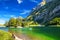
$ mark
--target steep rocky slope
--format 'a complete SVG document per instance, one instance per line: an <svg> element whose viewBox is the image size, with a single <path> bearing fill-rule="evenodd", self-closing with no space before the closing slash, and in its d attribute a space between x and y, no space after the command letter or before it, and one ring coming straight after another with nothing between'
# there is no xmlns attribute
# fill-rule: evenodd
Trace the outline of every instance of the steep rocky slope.
<svg viewBox="0 0 60 40"><path fill-rule="evenodd" d="M47 2L45 5L41 6L38 5L34 10L32 10L31 14L26 18L29 19L36 21L41 24L46 24L54 18L56 17L60 17L60 0L52 0L54 1Z"/></svg>

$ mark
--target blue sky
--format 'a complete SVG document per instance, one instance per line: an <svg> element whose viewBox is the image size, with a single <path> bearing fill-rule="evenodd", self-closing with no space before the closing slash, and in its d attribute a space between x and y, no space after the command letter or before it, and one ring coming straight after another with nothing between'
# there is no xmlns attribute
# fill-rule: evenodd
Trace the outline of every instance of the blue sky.
<svg viewBox="0 0 60 40"><path fill-rule="evenodd" d="M15 18L20 16L24 18L25 18L29 15L31 10L36 6L38 5L36 4L38 4L43 0L0 0L0 24L4 24L6 20L7 22L11 17L15 17Z"/></svg>

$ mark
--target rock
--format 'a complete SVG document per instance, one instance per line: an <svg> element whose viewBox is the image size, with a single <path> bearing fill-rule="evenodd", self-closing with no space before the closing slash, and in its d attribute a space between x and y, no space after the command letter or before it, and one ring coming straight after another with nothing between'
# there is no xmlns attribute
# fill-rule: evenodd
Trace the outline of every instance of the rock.
<svg viewBox="0 0 60 40"><path fill-rule="evenodd" d="M60 17L60 0L52 0L54 1L50 0L45 0L46 2L46 4L42 6L39 6L35 8L33 12L32 10L32 12L28 17L30 16L32 17L28 18L29 19L33 18L31 19L39 23L40 24L44 25L45 24L46 24L54 18L56 17ZM37 8L37 10L35 9ZM37 14L36 15L36 13L37 13ZM32 15L32 16L31 16L31 15Z"/></svg>

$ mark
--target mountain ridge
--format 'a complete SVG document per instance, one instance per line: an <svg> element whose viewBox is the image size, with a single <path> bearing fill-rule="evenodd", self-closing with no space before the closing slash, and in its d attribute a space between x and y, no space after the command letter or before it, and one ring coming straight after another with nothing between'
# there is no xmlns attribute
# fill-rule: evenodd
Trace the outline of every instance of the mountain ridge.
<svg viewBox="0 0 60 40"><path fill-rule="evenodd" d="M60 17L60 12L59 11L60 11L60 1L59 0L54 0L47 3L46 4L40 7L39 5L40 8L37 7L35 7L39 9L35 9L35 11L31 12L30 16L27 17L27 19L30 19L35 21L38 22L38 23L43 25L43 24L47 24L48 22L51 21L53 18L55 18L55 17ZM30 16L31 16L31 17ZM29 17L30 17L30 18ZM32 18L32 19L31 18Z"/></svg>

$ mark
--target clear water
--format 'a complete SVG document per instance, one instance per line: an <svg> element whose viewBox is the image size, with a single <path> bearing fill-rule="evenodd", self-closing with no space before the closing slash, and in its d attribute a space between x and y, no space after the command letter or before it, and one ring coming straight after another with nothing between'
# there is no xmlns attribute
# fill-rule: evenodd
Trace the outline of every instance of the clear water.
<svg viewBox="0 0 60 40"><path fill-rule="evenodd" d="M8 28L8 27L0 27L0 30L7 31L7 33L9 29Z"/></svg>
<svg viewBox="0 0 60 40"><path fill-rule="evenodd" d="M47 40L45 39L50 40L60 40L60 27L38 27L26 28L10 28L4 27L0 27L0 30L8 31L9 30L13 32L20 33L28 35L28 36L34 38L32 37L36 38L35 37L39 40L38 38L42 38L42 40Z"/></svg>
<svg viewBox="0 0 60 40"><path fill-rule="evenodd" d="M34 40L36 36L37 40L41 39L42 40L60 40L60 28L58 27L34 27L32 28L10 28L11 31L15 31L17 33L21 33L27 35L31 38L32 36L33 40Z"/></svg>

